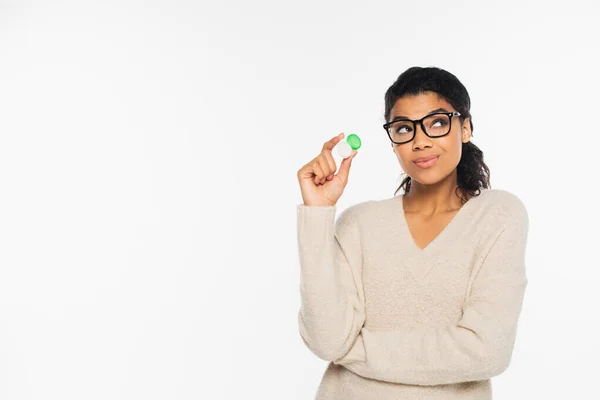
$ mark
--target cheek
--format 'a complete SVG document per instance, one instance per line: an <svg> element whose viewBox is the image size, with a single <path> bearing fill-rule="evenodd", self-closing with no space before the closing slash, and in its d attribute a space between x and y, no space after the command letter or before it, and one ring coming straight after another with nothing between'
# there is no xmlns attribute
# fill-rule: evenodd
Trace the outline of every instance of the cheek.
<svg viewBox="0 0 600 400"><path fill-rule="evenodd" d="M443 155L444 157L444 164L450 168L456 167L460 161L462 153L462 144L459 140L457 144L457 141L453 141L448 143L444 147Z"/></svg>
<svg viewBox="0 0 600 400"><path fill-rule="evenodd" d="M456 134L452 135L452 136L448 135L447 137L443 138L444 140L439 143L440 147L442 148L442 152L446 154L446 158L451 159L460 159L461 156L462 144L460 137Z"/></svg>
<svg viewBox="0 0 600 400"><path fill-rule="evenodd" d="M408 160L410 156L406 153L408 152L403 151L397 147L394 149L394 153L397 158L399 162L401 167L404 169L405 165L406 167L406 162L403 160Z"/></svg>

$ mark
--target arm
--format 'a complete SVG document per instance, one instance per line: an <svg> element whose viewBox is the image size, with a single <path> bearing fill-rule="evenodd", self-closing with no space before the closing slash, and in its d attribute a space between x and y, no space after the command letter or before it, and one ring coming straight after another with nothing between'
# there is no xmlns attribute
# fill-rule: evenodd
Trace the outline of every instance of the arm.
<svg viewBox="0 0 600 400"><path fill-rule="evenodd" d="M463 308L463 315L457 324L440 328L427 327L419 329L403 331L370 331L363 328L350 352L334 362L364 377L398 383L420 385L436 385L488 379L503 372L509 365L516 336L517 325L527 283L525 268L525 252L528 229L528 219L527 212L523 205L518 205L510 215L472 279L469 293Z"/></svg>
<svg viewBox="0 0 600 400"><path fill-rule="evenodd" d="M306 206L302 204L297 207L298 231L298 243L301 271L300 284L301 304L298 316L299 331L305 345L316 355L323 360L332 361L347 353L358 336L365 319L361 274L362 266L362 254L359 230L351 208L345 210L334 223L336 207Z"/></svg>

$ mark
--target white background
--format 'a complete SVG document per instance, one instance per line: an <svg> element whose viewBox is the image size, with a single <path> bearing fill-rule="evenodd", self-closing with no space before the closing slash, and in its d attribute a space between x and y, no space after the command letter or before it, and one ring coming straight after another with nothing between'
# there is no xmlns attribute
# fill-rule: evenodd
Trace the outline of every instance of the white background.
<svg viewBox="0 0 600 400"><path fill-rule="evenodd" d="M353 162L349 184L337 207L341 210L360 201L392 197L402 174L383 129L383 94L401 72L412 66L436 66L454 73L470 91L474 127L473 140L484 152L494 187L511 191L525 201L531 218L527 260L529 283L511 367L493 381L495 399L591 398L597 394L600 314L594 304L600 303L598 253L598 72L599 5L592 1L545 2L417 1L358 2L284 1L0 1L0 400L43 399L312 399L326 365L304 346L298 333L299 271L296 237L296 206L302 202L295 172L319 152L324 141L341 132L360 134L364 144Z"/></svg>

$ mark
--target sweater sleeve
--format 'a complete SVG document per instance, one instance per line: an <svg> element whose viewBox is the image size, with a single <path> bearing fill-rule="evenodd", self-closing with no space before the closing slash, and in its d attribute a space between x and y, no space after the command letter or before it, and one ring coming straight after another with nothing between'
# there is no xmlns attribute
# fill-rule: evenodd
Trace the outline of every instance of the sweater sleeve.
<svg viewBox="0 0 600 400"><path fill-rule="evenodd" d="M518 321L527 284L525 265L525 254L528 229L528 215L521 202L506 220L477 270L473 271L461 318L455 325L440 327L426 327L412 330L372 331L362 328L357 339L349 352L334 362L364 377L396 383L419 385L440 385L469 381L486 380L503 372L508 366L512 356Z"/></svg>
<svg viewBox="0 0 600 400"><path fill-rule="evenodd" d="M304 343L316 356L327 361L333 361L347 353L357 338L365 320L364 297L362 286L362 255L360 235L352 206L343 212L335 222L336 206L306 206L301 204L297 206L298 244L300 263L300 287L301 303L298 315L299 332Z"/></svg>

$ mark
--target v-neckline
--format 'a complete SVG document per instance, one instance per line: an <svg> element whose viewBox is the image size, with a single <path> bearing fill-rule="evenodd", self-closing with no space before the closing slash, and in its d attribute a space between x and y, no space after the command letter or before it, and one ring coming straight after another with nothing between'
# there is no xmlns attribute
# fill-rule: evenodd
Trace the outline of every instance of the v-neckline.
<svg viewBox="0 0 600 400"><path fill-rule="evenodd" d="M410 245L417 253L422 254L429 252L445 238L456 224L462 219L464 214L467 214L468 209L473 206L473 200L480 198L487 189L480 189L480 194L476 196L472 196L468 201L461 206L452 218L445 226L424 248L420 248L415 241L408 224L404 210L403 195L396 196L399 198L400 208L400 216L402 219L402 224L410 241Z"/></svg>

